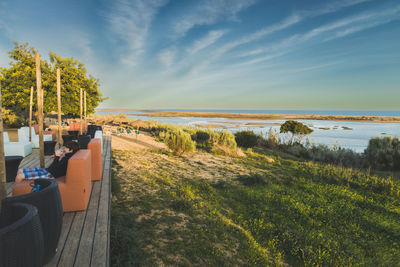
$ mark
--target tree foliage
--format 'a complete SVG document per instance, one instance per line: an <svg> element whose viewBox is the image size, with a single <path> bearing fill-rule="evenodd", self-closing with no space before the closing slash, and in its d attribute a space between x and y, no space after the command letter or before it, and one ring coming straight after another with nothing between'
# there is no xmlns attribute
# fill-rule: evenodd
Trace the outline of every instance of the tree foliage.
<svg viewBox="0 0 400 267"><path fill-rule="evenodd" d="M80 95L80 87L87 92L87 113L93 113L95 108L104 100L99 90L99 80L87 74L84 64L73 58L63 58L50 51L49 53L50 63L42 58L41 63L42 86L44 93L44 112L47 113L57 110L56 68L60 68L61 78L61 91L62 113L70 115L79 115L80 111L80 103L79 99ZM9 68L0 68L0 78L2 94L2 102L4 107L18 114L26 117L29 110L30 87L33 86L35 90L34 97L34 108L36 105L36 76L35 55L37 52L34 47L29 47L28 44L21 44L14 42L15 48L8 53L11 60Z"/></svg>
<svg viewBox="0 0 400 267"><path fill-rule="evenodd" d="M290 132L292 135L290 142L291 143L293 143L294 137L297 136L298 137L298 141L299 143L304 136L313 132L313 130L308 127L300 122L296 121L286 121L285 123L281 125L280 129L280 133L286 133Z"/></svg>

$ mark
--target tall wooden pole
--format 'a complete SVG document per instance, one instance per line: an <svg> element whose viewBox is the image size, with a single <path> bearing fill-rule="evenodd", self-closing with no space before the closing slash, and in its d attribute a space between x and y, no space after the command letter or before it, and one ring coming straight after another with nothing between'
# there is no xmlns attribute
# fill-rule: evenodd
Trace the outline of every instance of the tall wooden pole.
<svg viewBox="0 0 400 267"><path fill-rule="evenodd" d="M82 129L83 131L82 127L83 129L82 125L83 121L82 120L82 98L83 90L84 89L80 88L80 134L81 136L83 132Z"/></svg>
<svg viewBox="0 0 400 267"><path fill-rule="evenodd" d="M33 98L33 85L31 88L30 95L30 99L29 116L29 142L31 142L32 138L31 128L32 126L32 114Z"/></svg>
<svg viewBox="0 0 400 267"><path fill-rule="evenodd" d="M58 114L58 136L59 148L61 148L63 144L62 136L61 119L61 94L60 75L60 70L61 69L57 68L57 96Z"/></svg>
<svg viewBox="0 0 400 267"><path fill-rule="evenodd" d="M40 152L40 167L43 168L45 167L44 156L44 149L43 128L43 94L41 80L40 54L36 54L36 73L37 93L38 113L39 140Z"/></svg>
<svg viewBox="0 0 400 267"><path fill-rule="evenodd" d="M3 125L2 107L1 100L1 84L0 87L0 209L1 207L1 200L5 198L7 196L6 187L6 177L4 151Z"/></svg>
<svg viewBox="0 0 400 267"><path fill-rule="evenodd" d="M87 120L87 110L86 95L86 91L84 91L84 126L86 130Z"/></svg>

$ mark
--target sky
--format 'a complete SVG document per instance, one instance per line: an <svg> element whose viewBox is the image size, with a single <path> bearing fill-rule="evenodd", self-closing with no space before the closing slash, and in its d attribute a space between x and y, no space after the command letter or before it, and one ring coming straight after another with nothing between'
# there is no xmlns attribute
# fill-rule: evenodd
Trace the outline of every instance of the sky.
<svg viewBox="0 0 400 267"><path fill-rule="evenodd" d="M100 79L100 92L109 99L100 104L99 108L142 109L284 109L400 110L400 0L175 0L34 0L0 0L0 66L7 67L10 60L7 52L13 49L13 41L29 44L37 49L43 58L48 58L48 52L52 51L63 57L73 57L84 63L89 73Z"/></svg>

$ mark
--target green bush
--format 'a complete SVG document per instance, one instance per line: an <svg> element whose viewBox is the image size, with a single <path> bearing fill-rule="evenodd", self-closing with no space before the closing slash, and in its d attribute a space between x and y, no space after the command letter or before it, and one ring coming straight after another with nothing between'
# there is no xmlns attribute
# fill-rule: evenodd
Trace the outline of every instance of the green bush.
<svg viewBox="0 0 400 267"><path fill-rule="evenodd" d="M217 144L232 150L236 150L237 148L237 144L235 140L235 136L233 134L226 131L224 131L220 133Z"/></svg>
<svg viewBox="0 0 400 267"><path fill-rule="evenodd" d="M382 137L371 138L367 148L364 152L365 157L368 164L371 168L379 170L400 170L400 141L399 137L387 137L381 138Z"/></svg>
<svg viewBox="0 0 400 267"><path fill-rule="evenodd" d="M195 143L191 138L191 136L187 133L180 129L177 130L168 132L167 132L164 140L167 146L173 151L175 155L181 155L185 153L193 152L195 149Z"/></svg>
<svg viewBox="0 0 400 267"><path fill-rule="evenodd" d="M238 146L246 148L251 148L257 145L261 139L259 135L257 135L252 131L248 130L246 131L242 131L235 133L235 140Z"/></svg>
<svg viewBox="0 0 400 267"><path fill-rule="evenodd" d="M210 134L207 132L202 130L198 130L193 134L191 136L193 141L195 141L199 143L205 143L209 142L210 138Z"/></svg>
<svg viewBox="0 0 400 267"><path fill-rule="evenodd" d="M15 113L8 109L2 108L3 120L4 126L7 128L18 128L25 124L25 119L20 115L15 114Z"/></svg>

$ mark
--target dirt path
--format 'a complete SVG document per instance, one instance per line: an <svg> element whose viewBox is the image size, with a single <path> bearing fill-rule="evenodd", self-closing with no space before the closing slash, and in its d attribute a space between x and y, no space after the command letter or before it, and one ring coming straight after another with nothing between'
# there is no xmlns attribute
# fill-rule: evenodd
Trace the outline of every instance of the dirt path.
<svg viewBox="0 0 400 267"><path fill-rule="evenodd" d="M166 149L165 144L158 142L152 137L144 134L140 134L138 137L132 136L120 136L112 134L112 147L113 149L124 150L134 151L153 150L157 150Z"/></svg>

